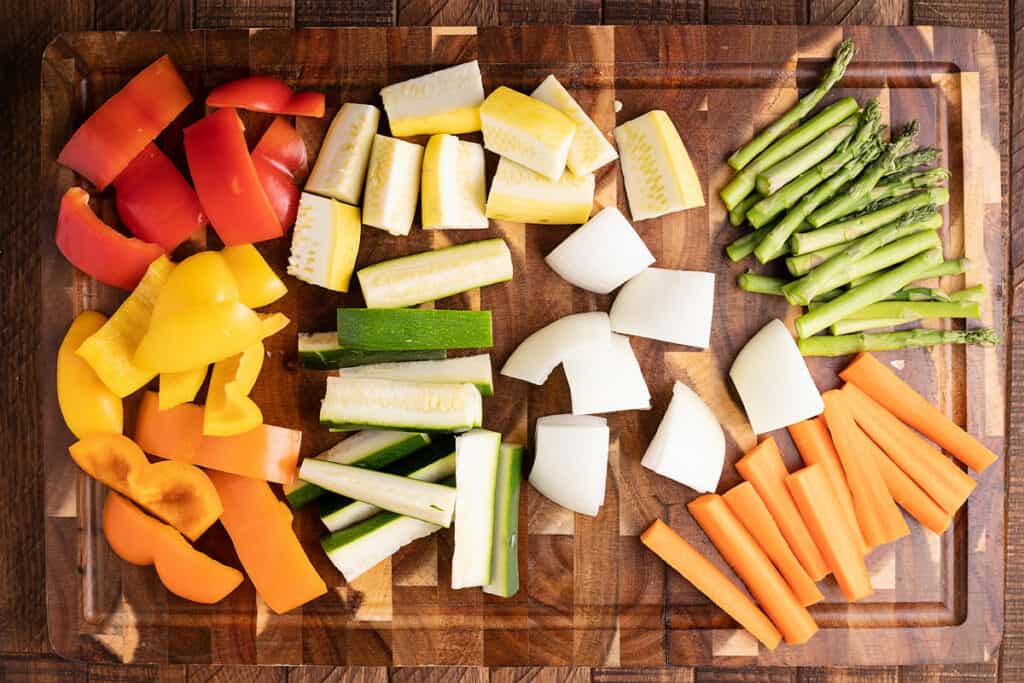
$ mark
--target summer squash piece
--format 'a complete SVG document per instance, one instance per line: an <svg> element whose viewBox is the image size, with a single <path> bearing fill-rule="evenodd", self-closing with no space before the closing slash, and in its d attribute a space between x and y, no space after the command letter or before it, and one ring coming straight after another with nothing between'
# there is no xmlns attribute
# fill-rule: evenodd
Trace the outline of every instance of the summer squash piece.
<svg viewBox="0 0 1024 683"><path fill-rule="evenodd" d="M451 575L451 588L456 589L487 585L491 582L496 492L500 456L501 434L483 429L475 429L456 437L456 491L455 512L457 520L455 527Z"/></svg>
<svg viewBox="0 0 1024 683"><path fill-rule="evenodd" d="M71 433L77 438L96 433L121 433L123 429L123 404L121 398L109 389L96 374L86 361L75 353L84 341L104 325L108 318L95 311L85 311L77 316L64 336L57 353L56 378L58 402L62 416Z"/></svg>
<svg viewBox="0 0 1024 683"><path fill-rule="evenodd" d="M210 107L229 107L273 114L302 116L318 118L325 114L325 94L309 91L296 92L284 82L275 78L263 76L251 76L231 81L216 87L207 95L206 104Z"/></svg>
<svg viewBox="0 0 1024 683"><path fill-rule="evenodd" d="M491 311L435 309L374 309L340 308L337 313L338 342L345 348L380 351L396 351L471 348L489 348L492 344Z"/></svg>
<svg viewBox="0 0 1024 683"><path fill-rule="evenodd" d="M383 87L380 92L392 135L403 137L425 134L458 134L481 130L480 104L484 101L484 90L478 62L473 60Z"/></svg>
<svg viewBox="0 0 1024 683"><path fill-rule="evenodd" d="M523 447L515 444L502 443L500 448L495 498L494 524L491 563L491 578L489 583L482 588L485 593L507 598L516 594L520 586L518 566L518 525Z"/></svg>
<svg viewBox="0 0 1024 683"><path fill-rule="evenodd" d="M380 118L380 110L373 105L345 102L335 116L328 130L305 188L309 192L332 198L351 205L359 204L371 149Z"/></svg>
<svg viewBox="0 0 1024 683"><path fill-rule="evenodd" d="M557 180L565 171L570 148L577 130L577 124L560 110L544 102L504 86L499 86L487 96L480 107L480 118L485 148L499 155L523 166L553 181Z"/></svg>
<svg viewBox="0 0 1024 683"><path fill-rule="evenodd" d="M338 336L336 331L315 333L299 333L298 338L298 356L301 367L325 370L392 362L442 360L447 357L446 349L437 349L398 351L374 351L344 348L338 342Z"/></svg>

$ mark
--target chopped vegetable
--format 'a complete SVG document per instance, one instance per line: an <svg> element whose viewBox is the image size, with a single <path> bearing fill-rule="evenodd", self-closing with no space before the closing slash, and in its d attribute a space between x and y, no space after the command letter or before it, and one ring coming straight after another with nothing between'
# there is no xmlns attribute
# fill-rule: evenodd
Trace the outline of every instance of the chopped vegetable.
<svg viewBox="0 0 1024 683"><path fill-rule="evenodd" d="M127 562L141 566L153 565L162 583L171 593L190 601L206 604L217 603L236 589L245 578L237 569L223 564L195 549L174 528L147 515L113 490L108 494L103 507L102 526L108 543L117 555Z"/></svg>
<svg viewBox="0 0 1024 683"><path fill-rule="evenodd" d="M221 520L244 569L262 600L277 614L285 613L326 593L327 587L310 562L292 527L292 514L286 505L278 500L266 482L242 476L213 471L210 476L224 504L224 511Z"/></svg>
<svg viewBox="0 0 1024 683"><path fill-rule="evenodd" d="M419 193L423 146L378 134L374 138L368 165L362 211L363 224L381 229L393 235L401 236L409 233L413 221Z"/></svg>
<svg viewBox="0 0 1024 683"><path fill-rule="evenodd" d="M175 266L160 289L154 305L150 325L160 321L167 320L198 306L214 303L239 301L240 295L239 289L231 271L221 253L213 251L204 251L189 256Z"/></svg>
<svg viewBox="0 0 1024 683"><path fill-rule="evenodd" d="M557 180L552 180L502 156L492 179L486 205L487 218L512 222L542 224L583 224L588 220L593 206L595 179L593 175L578 176L570 172L564 172Z"/></svg>
<svg viewBox="0 0 1024 683"><path fill-rule="evenodd" d="M252 158L255 171L282 228L285 232L294 224L301 191L297 182L304 178L308 168L307 150L303 139L286 119L280 116L275 118L252 151Z"/></svg>
<svg viewBox="0 0 1024 683"><path fill-rule="evenodd" d="M443 134L431 136L424 151L421 182L422 224L424 229L485 229L489 226L485 211L486 194L484 152L483 147L477 143L459 140L456 136Z"/></svg>
<svg viewBox="0 0 1024 683"><path fill-rule="evenodd" d="M754 433L763 434L820 414L823 410L822 400L804 361L788 330L782 322L776 319L770 322L751 338L736 356L729 373L741 400ZM786 400L778 400L781 395Z"/></svg>
<svg viewBox="0 0 1024 683"><path fill-rule="evenodd" d="M679 133L667 113L661 110L654 110L618 126L613 131L621 155L620 162L633 221L644 220L691 208L704 206L705 202L699 178Z"/></svg>
<svg viewBox="0 0 1024 683"><path fill-rule="evenodd" d="M478 62L475 60L443 69L382 88L380 93L388 119L392 135L402 137L426 134L456 134L473 132L481 129L480 105L484 100L484 91Z"/></svg>
<svg viewBox="0 0 1024 683"><path fill-rule="evenodd" d="M502 238L493 238L410 255L385 261L358 270L358 278L368 308L400 308L443 298L473 289L510 280L513 276L513 266L510 251Z"/></svg>
<svg viewBox="0 0 1024 683"><path fill-rule="evenodd" d="M615 298L610 310L610 320L613 331L679 344L707 348L710 342L714 296L714 273L665 269L649 267L627 282Z"/></svg>
<svg viewBox="0 0 1024 683"><path fill-rule="evenodd" d="M81 344L101 328L107 321L106 317L95 311L85 311L77 316L64 336L57 353L56 372L57 396L61 414L68 428L75 437L80 439L91 434L102 433L121 433L123 429L123 406L121 398L106 386L87 362L75 353Z"/></svg>
<svg viewBox="0 0 1024 683"><path fill-rule="evenodd" d="M903 508L926 528L941 536L952 521L952 516L944 510L929 496L869 439L866 448L874 461L890 494L898 505Z"/></svg>
<svg viewBox="0 0 1024 683"><path fill-rule="evenodd" d="M345 378L370 378L423 383L458 384L473 384L480 392L482 396L492 396L494 392L490 357L489 353L439 360L392 362L364 365L343 369L339 372L339 376Z"/></svg>
<svg viewBox="0 0 1024 683"><path fill-rule="evenodd" d="M163 373L159 375L159 410L167 410L181 404L190 402L194 400L207 376L208 366L203 366L195 369L172 373Z"/></svg>
<svg viewBox="0 0 1024 683"><path fill-rule="evenodd" d="M287 269L287 273L305 282L336 291L347 292L358 254L361 230L360 213L358 208L327 198L303 192L299 203Z"/></svg>
<svg viewBox="0 0 1024 683"><path fill-rule="evenodd" d="M554 75L550 73L531 94L533 98L545 103L558 110L572 120L577 126L567 158L567 168L576 175L587 175L619 157L617 153L604 134Z"/></svg>
<svg viewBox="0 0 1024 683"><path fill-rule="evenodd" d="M860 113L854 113L791 155L759 173L756 179L757 192L765 197L777 192L796 177L825 160L853 135L858 128Z"/></svg>
<svg viewBox="0 0 1024 683"><path fill-rule="evenodd" d="M102 192L192 101L192 97L169 57L164 55L137 74L122 88L99 107L75 132L60 152L57 161L85 177Z"/></svg>
<svg viewBox="0 0 1024 683"><path fill-rule="evenodd" d="M840 356L858 353L928 347L944 344L978 345L989 346L999 343L1000 337L991 328L980 328L963 331L920 328L911 330L882 333L860 333L837 336L820 335L799 340L800 352L805 356Z"/></svg>
<svg viewBox="0 0 1024 683"><path fill-rule="evenodd" d="M997 456L979 441L962 429L903 381L893 372L868 353L862 353L839 374L842 379L855 385L902 421L916 429L972 469L981 472L996 460Z"/></svg>
<svg viewBox="0 0 1024 683"><path fill-rule="evenodd" d="M334 118L328 130L311 173L305 187L305 191L333 198L351 205L357 205L360 200L373 140L379 125L380 111L374 105L345 102Z"/></svg>
<svg viewBox="0 0 1024 683"><path fill-rule="evenodd" d="M480 108L481 127L486 149L525 167L553 181L557 181L565 171L570 148L575 137L577 126L573 120L557 108L505 86L499 86L484 101Z"/></svg>
<svg viewBox="0 0 1024 683"><path fill-rule="evenodd" d="M740 227L745 221L751 208L762 200L765 196L756 191L753 192L729 211L729 223L735 227Z"/></svg>
<svg viewBox="0 0 1024 683"><path fill-rule="evenodd" d="M317 369L334 369L373 364L412 361L443 360L447 354L445 349L394 351L372 351L343 348L339 345L337 331L298 334L298 355L300 363L303 367Z"/></svg>
<svg viewBox="0 0 1024 683"><path fill-rule="evenodd" d="M374 309L340 308L337 314L338 340L343 347L366 350L385 351L473 348L489 348L492 344L491 311L450 310L446 309Z"/></svg>
<svg viewBox="0 0 1024 683"><path fill-rule="evenodd" d="M265 353L264 344L257 342L239 354L215 363L212 370L203 415L203 434L213 436L231 436L248 432L263 424L263 415L258 405L248 397L262 369Z"/></svg>
<svg viewBox="0 0 1024 683"><path fill-rule="evenodd" d="M451 576L451 588L456 589L478 586L485 586L490 583L492 554L494 539L494 521L501 434L483 429L475 429L456 437L456 493L455 510L456 518Z"/></svg>
<svg viewBox="0 0 1024 683"><path fill-rule="evenodd" d="M582 514L596 517L605 497L609 442L609 430L605 418L579 415L555 415L537 418L536 422L535 457L529 480L535 489L558 505Z"/></svg>
<svg viewBox="0 0 1024 683"><path fill-rule="evenodd" d="M120 434L106 433L88 435L70 446L68 450L73 460L85 473L129 498L153 514L175 527L191 540L195 540L215 522L222 512L221 502L206 473L191 464L169 461L150 463L140 447L130 439Z"/></svg>
<svg viewBox="0 0 1024 683"><path fill-rule="evenodd" d="M493 540L491 560L491 580L482 588L485 593L507 598L517 594L520 585L518 565L518 528L520 487L523 451L523 447L515 444L502 443L500 447L497 480L495 491Z"/></svg>
<svg viewBox="0 0 1024 683"><path fill-rule="evenodd" d="M654 263L655 259L640 237L616 207L607 207L598 213L564 240L545 257L545 262L565 280L581 288L601 294L607 294Z"/></svg>
<svg viewBox="0 0 1024 683"><path fill-rule="evenodd" d="M884 301L872 304L848 316L845 320L868 320L878 318L898 319L902 322L909 322L929 318L980 318L980 305L974 302L908 301Z"/></svg>
<svg viewBox="0 0 1024 683"><path fill-rule="evenodd" d="M724 611L770 650L776 650L782 636L765 614L723 573L660 519L656 519L640 537L641 542L667 563L703 594Z"/></svg>
<svg viewBox="0 0 1024 683"><path fill-rule="evenodd" d="M603 343L611 333L609 317L605 312L590 312L569 315L559 319L536 331L523 340L508 358L501 370L501 374L538 385L544 384L553 369L570 356L595 343Z"/></svg>
<svg viewBox="0 0 1024 683"><path fill-rule="evenodd" d="M251 308L259 308L270 304L287 294L287 288L256 248L252 245L239 245L232 247L227 247L220 252L238 287L240 302Z"/></svg>
<svg viewBox="0 0 1024 683"><path fill-rule="evenodd" d="M564 358L563 366L570 390L573 415L650 409L650 393L628 337L612 333L607 344L593 343Z"/></svg>
<svg viewBox="0 0 1024 683"><path fill-rule="evenodd" d="M284 82L275 78L263 76L250 76L225 83L214 88L206 98L207 107L230 107L273 114L302 116L320 118L325 114L325 94L309 91L296 92Z"/></svg>
<svg viewBox="0 0 1024 683"><path fill-rule="evenodd" d="M480 426L482 422L482 402L480 392L471 384L427 384L379 379L328 377L325 397L321 405L320 422L334 430L345 431L367 428L379 428L422 432L461 432Z"/></svg>
<svg viewBox="0 0 1024 683"><path fill-rule="evenodd" d="M700 492L715 492L720 479L724 463L725 451L725 439L719 422L703 400L692 389L677 380L673 387L672 397L656 432L641 461L642 466Z"/></svg>

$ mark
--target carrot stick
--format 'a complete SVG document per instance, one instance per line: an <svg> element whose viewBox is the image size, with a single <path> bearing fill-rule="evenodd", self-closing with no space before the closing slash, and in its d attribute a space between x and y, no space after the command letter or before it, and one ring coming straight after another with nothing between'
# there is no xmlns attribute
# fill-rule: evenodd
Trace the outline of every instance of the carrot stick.
<svg viewBox="0 0 1024 683"><path fill-rule="evenodd" d="M765 614L723 573L660 519L656 519L640 538L643 543L696 588L770 650L776 650L782 636Z"/></svg>
<svg viewBox="0 0 1024 683"><path fill-rule="evenodd" d="M786 484L812 535L825 556L826 560L847 600L854 601L871 595L873 590L864 560L853 539L853 533L834 496L826 473L821 465L811 465L786 477Z"/></svg>
<svg viewBox="0 0 1024 683"><path fill-rule="evenodd" d="M763 501L749 482L744 481L723 494L723 498L735 516L754 539L783 576L794 594L803 606L809 606L821 601L823 596L812 579L808 576L782 535Z"/></svg>
<svg viewBox="0 0 1024 683"><path fill-rule="evenodd" d="M869 440L870 446L869 451L888 489L894 500L925 527L941 535L950 524L952 517L930 497L879 448Z"/></svg>
<svg viewBox="0 0 1024 683"><path fill-rule="evenodd" d="M855 514L852 496L825 420L822 415L789 426L788 430L806 466L821 463L829 480L841 510L851 528L857 548L861 555L866 555L870 550L864 538Z"/></svg>
<svg viewBox="0 0 1024 683"><path fill-rule="evenodd" d="M892 541L909 534L909 529L868 450L873 445L855 422L840 390L831 390L822 395L825 405L824 415L838 453L853 499L856 516L866 542L871 547Z"/></svg>
<svg viewBox="0 0 1024 683"><path fill-rule="evenodd" d="M819 550L812 539L784 483L788 472L773 437L767 437L736 463L735 467L742 477L751 483L767 507L788 544L812 580L818 581L828 574L829 570Z"/></svg>
<svg viewBox="0 0 1024 683"><path fill-rule="evenodd" d="M785 581L756 541L732 513L722 497L715 494L705 494L690 502L687 508L724 558L734 570L789 644L802 644L811 638L819 629L807 610L796 598Z"/></svg>
<svg viewBox="0 0 1024 683"><path fill-rule="evenodd" d="M847 383L842 390L855 421L901 470L905 472L917 485L951 516L963 505L977 483L937 449L852 383Z"/></svg>
<svg viewBox="0 0 1024 683"><path fill-rule="evenodd" d="M981 472L997 459L997 455L956 424L869 353L861 353L840 374L841 378L856 385L898 418L919 431L975 471Z"/></svg>

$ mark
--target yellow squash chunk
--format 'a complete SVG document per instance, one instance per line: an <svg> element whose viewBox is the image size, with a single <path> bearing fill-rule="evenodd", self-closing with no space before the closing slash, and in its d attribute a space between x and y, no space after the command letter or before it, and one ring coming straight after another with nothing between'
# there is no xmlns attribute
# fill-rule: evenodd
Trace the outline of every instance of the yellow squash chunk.
<svg viewBox="0 0 1024 683"><path fill-rule="evenodd" d="M302 281L335 291L347 292L359 249L361 225L359 209L332 199L303 192L301 197L294 229L287 273Z"/></svg>
<svg viewBox="0 0 1024 683"><path fill-rule="evenodd" d="M552 106L502 85L491 93L481 107L480 112L485 148L518 163L552 180L558 180L565 170L570 147L574 139L577 127L573 120Z"/></svg>
<svg viewBox="0 0 1024 683"><path fill-rule="evenodd" d="M583 224L588 220L593 203L595 181L593 175L577 176L567 171L555 182L505 158L501 158L491 185L486 207L487 218L517 222L548 224Z"/></svg>
<svg viewBox="0 0 1024 683"><path fill-rule="evenodd" d="M392 135L402 137L425 134L457 134L479 131L481 127L479 108L484 99L484 91L478 62L475 60L387 86L380 91Z"/></svg>
<svg viewBox="0 0 1024 683"><path fill-rule="evenodd" d="M421 191L422 221L424 229L484 229L489 226L485 211L485 169L483 148L477 143L459 140L455 135L440 134L432 136L426 146L423 159Z"/></svg>
<svg viewBox="0 0 1024 683"><path fill-rule="evenodd" d="M603 133L572 96L553 75L549 75L531 95L533 97L557 109L575 122L577 126L576 133L569 150L567 161L567 168L577 175L586 175L594 172L599 168L618 158L618 154Z"/></svg>
<svg viewBox="0 0 1024 683"><path fill-rule="evenodd" d="M633 220L638 221L705 205L699 178L676 128L666 113L661 110L653 110L614 129L614 134L619 150L626 191Z"/></svg>
<svg viewBox="0 0 1024 683"><path fill-rule="evenodd" d="M175 267L164 255L151 263L139 284L101 328L81 344L76 353L87 362L104 384L119 397L127 396L143 386L156 376L156 371L136 365L134 358L137 347L149 328L154 306L161 289Z"/></svg>
<svg viewBox="0 0 1024 683"><path fill-rule="evenodd" d="M100 379L86 361L75 353L84 341L102 327L108 319L97 311L86 311L75 317L58 350L56 375L58 401L61 413L69 429L77 439L96 433L121 433L123 429L123 404L121 398L113 393Z"/></svg>
<svg viewBox="0 0 1024 683"><path fill-rule="evenodd" d="M423 146L381 135L375 135L367 173L362 220L364 224L385 230L393 235L407 235L412 225L419 193Z"/></svg>
<svg viewBox="0 0 1024 683"><path fill-rule="evenodd" d="M159 376L159 387L158 404L160 410L167 410L181 404L190 402L194 399L207 375L208 366L204 365L198 368L174 373L164 373Z"/></svg>
<svg viewBox="0 0 1024 683"><path fill-rule="evenodd" d="M244 244L225 248L220 252L236 282L241 302L251 308L261 308L283 297L288 292L286 287L253 244Z"/></svg>
<svg viewBox="0 0 1024 683"><path fill-rule="evenodd" d="M354 205L359 203L373 140L379 125L380 111L374 105L345 103L334 118L325 138L304 190Z"/></svg>

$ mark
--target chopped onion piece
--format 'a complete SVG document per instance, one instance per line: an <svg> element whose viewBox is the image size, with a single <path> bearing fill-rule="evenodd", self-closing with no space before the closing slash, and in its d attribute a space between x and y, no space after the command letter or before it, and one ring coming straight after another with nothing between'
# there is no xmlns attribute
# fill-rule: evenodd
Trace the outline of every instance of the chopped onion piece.
<svg viewBox="0 0 1024 683"><path fill-rule="evenodd" d="M609 430L605 418L592 416L555 415L539 418L536 425L535 458L529 481L543 495L559 505L582 514L596 516L604 500L609 446Z"/></svg>
<svg viewBox="0 0 1024 683"><path fill-rule="evenodd" d="M611 333L608 314L601 312L589 312L566 316L538 330L525 339L509 357L501 370L501 374L538 385L542 385L557 365L586 346L597 344L605 345Z"/></svg>
<svg viewBox="0 0 1024 683"><path fill-rule="evenodd" d="M658 428L641 462L643 466L663 476L683 484L699 492L715 492L723 469L725 453L725 441L722 429L717 419L702 399L689 386L677 381L673 388L673 396Z"/></svg>
<svg viewBox="0 0 1024 683"><path fill-rule="evenodd" d="M608 345L595 344L582 349L564 359L563 364L571 395L573 415L611 412L637 409L650 410L650 395L639 364L634 353L628 337L612 333Z"/></svg>
<svg viewBox="0 0 1024 683"><path fill-rule="evenodd" d="M609 293L653 263L655 259L641 238L618 209L608 206L563 240L545 259L549 266L564 279L581 288L601 294Z"/></svg>
<svg viewBox="0 0 1024 683"><path fill-rule="evenodd" d="M679 344L707 348L710 340L714 297L714 273L647 268L625 284L617 295L609 312L613 331Z"/></svg>
<svg viewBox="0 0 1024 683"><path fill-rule="evenodd" d="M777 319L770 322L749 340L737 356L730 370L730 376L740 397L753 431L757 434L769 432L821 414L824 409L823 401L793 338L783 323Z"/></svg>

